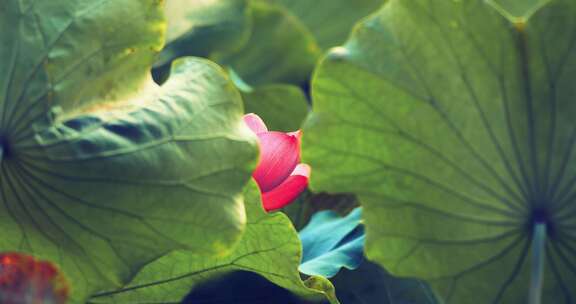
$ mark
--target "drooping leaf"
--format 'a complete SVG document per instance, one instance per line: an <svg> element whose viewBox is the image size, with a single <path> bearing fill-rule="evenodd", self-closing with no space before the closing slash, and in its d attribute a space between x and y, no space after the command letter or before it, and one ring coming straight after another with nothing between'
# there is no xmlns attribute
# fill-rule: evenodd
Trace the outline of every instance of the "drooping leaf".
<svg viewBox="0 0 576 304"><path fill-rule="evenodd" d="M84 303L84 298L93 291L121 286L143 264L174 249L185 249L198 254L222 254L238 241L245 223L241 192L256 164L256 141L242 122L242 107L239 94L220 68L206 60L186 59L175 64L170 80L161 88L153 84L148 73L154 57L162 46L164 24L161 1L143 0L95 1L71 0L34 2L7 0L0 3L0 229L0 250L28 253L39 259L57 264L71 283L71 303Z"/></svg>
<svg viewBox="0 0 576 304"><path fill-rule="evenodd" d="M248 39L251 29L251 15L247 0L224 0L208 1L186 0L171 0L166 2L167 33L166 44L154 66L161 66L181 56L199 56L208 57L213 51L224 52L229 52L241 47Z"/></svg>
<svg viewBox="0 0 576 304"><path fill-rule="evenodd" d="M249 91L242 91L242 95L244 102L246 113L255 113L261 117L267 124L269 129L279 131L290 132L298 130L306 117L308 113L308 102L305 95L300 88L293 85L281 84L273 84L260 86Z"/></svg>
<svg viewBox="0 0 576 304"><path fill-rule="evenodd" d="M419 280L406 278L397 278L389 274L377 264L364 260L357 269L353 270L343 269L331 280L335 287L337 296L342 303L347 304L364 304L368 303L389 304L434 304L439 303L434 297L434 295L427 284Z"/></svg>
<svg viewBox="0 0 576 304"><path fill-rule="evenodd" d="M319 68L313 81L314 112L303 132L303 160L315 168L311 178L312 191L355 192L363 205L367 237L367 256L396 275L426 279L445 303L527 303L538 299L539 279L544 278L542 303L573 303L576 299L576 219L575 186L576 164L573 151L576 136L574 79L576 75L576 1L552 0L531 15L530 19L513 23L489 2L477 0L463 1L397 1L389 1L379 13L364 22L344 47L333 50Z"/></svg>
<svg viewBox="0 0 576 304"><path fill-rule="evenodd" d="M240 78L249 85L254 87L262 84L283 83L289 83L299 85L308 79L320 53L320 50L310 32L297 18L290 14L281 6L259 1L253 1L250 6L252 15L253 30L247 43L239 51L215 54L212 58L223 65L228 66L237 73Z"/></svg>
<svg viewBox="0 0 576 304"><path fill-rule="evenodd" d="M311 277L312 280L303 282L298 271L301 253L301 246L297 233L287 217L281 213L266 213L263 208L258 187L253 181L245 191L245 203L248 222L246 230L239 244L231 254L224 256L215 256L211 258L199 257L184 251L175 251L149 264L127 285L121 289L100 294L91 299L95 303L146 303L155 302L166 303L179 302L195 286L207 280L212 279L233 271L249 271L257 273L276 285L287 289L299 296L312 299L327 299L334 303L338 303L335 297L333 288L328 280L318 277ZM315 287L310 289L306 284Z"/></svg>
<svg viewBox="0 0 576 304"><path fill-rule="evenodd" d="M283 5L286 9L300 20L309 30L314 36L318 44L321 48L325 49L339 45L345 42L353 27L360 19L376 11L385 1L383 0L317 0L313 1L307 0L262 0L277 3Z"/></svg>
<svg viewBox="0 0 576 304"><path fill-rule="evenodd" d="M300 272L309 275L317 275L330 278L337 274L341 268L354 269L358 267L363 260L364 244L365 235L363 227L361 225L361 214L362 209L358 207L345 217L340 217L336 212L329 210L319 212L313 215L309 224L301 230L299 234L303 248L303 255L301 264L299 268Z"/></svg>

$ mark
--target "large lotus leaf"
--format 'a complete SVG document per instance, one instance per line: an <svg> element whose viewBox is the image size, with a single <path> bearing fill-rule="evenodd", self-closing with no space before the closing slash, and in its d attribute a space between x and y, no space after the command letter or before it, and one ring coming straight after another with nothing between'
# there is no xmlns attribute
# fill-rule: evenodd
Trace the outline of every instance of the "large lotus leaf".
<svg viewBox="0 0 576 304"><path fill-rule="evenodd" d="M243 91L242 95L244 102L246 113L256 113L265 121L269 130L290 132L300 129L301 125L307 116L309 107L307 98L304 93L300 88L293 85L283 84L272 84L257 87L249 91Z"/></svg>
<svg viewBox="0 0 576 304"><path fill-rule="evenodd" d="M149 78L149 68L162 43L162 7L160 1L136 0L102 1L42 1L32 2L7 0L0 3L0 219L0 251L20 251L57 263L72 284L72 303L80 302L92 291L121 286L143 264L176 248L189 250L198 254L223 254L238 241L245 223L241 192L251 173L256 159L256 141L242 122L242 106L239 94L220 68L206 60L188 59L176 63L171 79L159 88Z"/></svg>
<svg viewBox="0 0 576 304"><path fill-rule="evenodd" d="M535 302L543 278L543 303L573 303L576 299L576 186L576 155L572 152L576 138L576 88L573 84L576 74L576 2L569 0L552 0L531 15L530 19L514 23L486 1L396 0L387 3L380 12L361 24L344 47L333 50L321 65L313 80L313 114L303 132L303 160L315 169L310 183L313 190L357 193L363 206L367 235L367 255L396 275L427 279L446 303L528 303L529 288L533 293L531 300Z"/></svg>
<svg viewBox="0 0 576 304"><path fill-rule="evenodd" d="M216 51L232 51L242 46L249 37L251 29L251 18L248 0L221 0L209 1L187 0L171 0L166 2L166 15L167 21L166 46L162 51L155 65L160 66L180 56L190 55L199 56L207 56Z"/></svg>
<svg viewBox="0 0 576 304"><path fill-rule="evenodd" d="M319 46L325 49L331 47L342 44L346 40L357 21L375 11L386 1L382 0L317 0L313 1L307 0L262 0L281 4L300 20L309 30L314 36Z"/></svg>
<svg viewBox="0 0 576 304"><path fill-rule="evenodd" d="M312 216L311 221L298 233L303 247L303 254L301 264L299 268L300 272L309 275L317 275L330 278L336 275L341 268L354 269L358 267L363 260L365 234L361 222L362 207L358 207L344 217L340 217L336 212L329 210L318 212Z"/></svg>
<svg viewBox="0 0 576 304"><path fill-rule="evenodd" d="M259 1L253 1L250 6L252 15L253 30L247 43L240 50L233 52L223 52L215 54L212 58L223 65L231 67L248 85L253 86L275 83L290 83L298 85L305 82L308 78L321 52L309 30L297 18L290 14L281 6Z"/></svg>
<svg viewBox="0 0 576 304"><path fill-rule="evenodd" d="M331 303L338 303L335 297L333 287L327 279L312 276L309 284L317 289L307 288L308 281L303 282L298 271L301 254L301 246L298 236L289 219L282 213L266 213L263 208L258 187L253 181L245 190L245 204L248 221L246 230L239 244L232 253L226 256L214 256L210 258L196 256L187 251L175 251L145 266L128 285L118 290L102 293L91 299L95 303L178 303L194 287L208 280L216 278L233 271L249 271L259 274L273 283L289 290L296 294L305 298L318 299L328 298Z"/></svg>

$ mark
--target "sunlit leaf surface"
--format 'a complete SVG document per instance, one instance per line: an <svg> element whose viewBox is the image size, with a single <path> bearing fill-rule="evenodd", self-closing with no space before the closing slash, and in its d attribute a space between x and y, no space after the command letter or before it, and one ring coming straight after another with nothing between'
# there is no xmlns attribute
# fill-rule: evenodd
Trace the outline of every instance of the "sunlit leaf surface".
<svg viewBox="0 0 576 304"><path fill-rule="evenodd" d="M314 168L311 185L314 191L355 192L363 205L367 231L367 255L396 275L423 278L430 282L438 295L447 303L529 303L528 295L539 286L531 284L544 277L542 303L573 303L576 299L576 170L574 147L576 141L576 87L573 83L576 76L576 2L569 0L552 0L533 13L529 20L510 19L489 1L409 1L391 0L380 12L364 22L344 47L333 50L317 70L313 83L314 114L304 129L304 161ZM540 271L537 260L544 256L544 271Z"/></svg>
<svg viewBox="0 0 576 304"><path fill-rule="evenodd" d="M248 180L256 160L256 142L242 122L242 107L239 94L220 68L204 59L185 59L177 62L167 83L161 87L156 86L148 77L153 58L162 46L164 24L161 1L135 0L103 1L7 1L0 2L0 229L0 251L24 252L57 264L72 284L72 303L83 303L84 297L96 290L121 286L143 264L173 249L185 249L198 254L223 254L238 241L245 223L241 189Z"/></svg>
<svg viewBox="0 0 576 304"><path fill-rule="evenodd" d="M248 222L246 230L240 243L232 253L226 256L215 256L210 259L192 255L188 252L178 251L171 253L148 265L126 286L119 290L102 293L91 300L96 303L177 303L189 293L190 289L208 280L212 280L232 271L249 271L257 273L273 283L305 298L318 300L327 299L332 303L338 303L334 295L333 287L329 281L320 277L313 277L307 281L302 282L298 269L301 253L301 246L298 235L288 218L282 213L266 213L262 206L258 187L255 182L250 184L245 193Z"/></svg>

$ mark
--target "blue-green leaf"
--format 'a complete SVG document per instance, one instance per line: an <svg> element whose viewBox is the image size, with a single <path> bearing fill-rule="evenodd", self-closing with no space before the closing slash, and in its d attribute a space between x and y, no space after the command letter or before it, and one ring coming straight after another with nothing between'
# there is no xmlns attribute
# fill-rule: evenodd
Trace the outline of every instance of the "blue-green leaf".
<svg viewBox="0 0 576 304"><path fill-rule="evenodd" d="M337 274L342 267L349 269L354 269L359 266L363 259L364 238L365 240L364 230L361 224L361 218L362 208L356 208L345 217L341 217L335 212L330 210L326 211L321 211L313 215L309 224L301 230L299 234L303 247L303 255L301 264L299 268L300 272L310 275L318 275L330 278Z"/></svg>

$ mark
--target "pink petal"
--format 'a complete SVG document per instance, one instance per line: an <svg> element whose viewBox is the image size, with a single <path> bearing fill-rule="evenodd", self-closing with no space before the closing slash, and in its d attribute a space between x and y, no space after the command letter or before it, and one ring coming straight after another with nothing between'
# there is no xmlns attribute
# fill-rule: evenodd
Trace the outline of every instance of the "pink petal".
<svg viewBox="0 0 576 304"><path fill-rule="evenodd" d="M290 203L296 199L306 188L308 184L308 177L301 175L291 175L281 184L277 187L270 191L262 194L262 198L265 211L270 211L282 208Z"/></svg>
<svg viewBox="0 0 576 304"><path fill-rule="evenodd" d="M268 130L265 124L261 118L257 115L253 113L250 113L243 116L245 122L252 131L257 134L264 132L267 132Z"/></svg>
<svg viewBox="0 0 576 304"><path fill-rule="evenodd" d="M297 165L291 174L292 175L300 175L304 176L308 178L310 177L311 169L309 165L305 164L302 163Z"/></svg>
<svg viewBox="0 0 576 304"><path fill-rule="evenodd" d="M297 130L297 131L287 133L289 134L287 135L295 136L298 140L300 142L302 134L302 131L301 130Z"/></svg>
<svg viewBox="0 0 576 304"><path fill-rule="evenodd" d="M300 159L300 154L299 143L297 138L281 132L276 132L266 132L258 134L260 146L260 160L256 169L253 174L253 176L260 187L261 192L267 192L280 184L290 175L297 165Z"/></svg>

